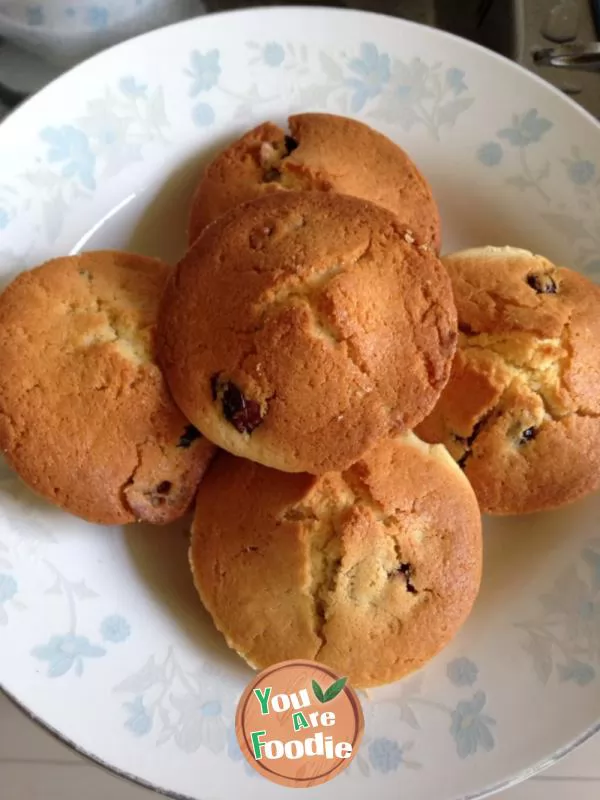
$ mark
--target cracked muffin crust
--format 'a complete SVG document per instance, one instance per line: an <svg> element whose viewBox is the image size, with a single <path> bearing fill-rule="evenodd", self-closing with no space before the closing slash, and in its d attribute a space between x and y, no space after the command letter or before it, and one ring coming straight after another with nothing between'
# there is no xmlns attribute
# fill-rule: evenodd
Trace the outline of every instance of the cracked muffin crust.
<svg viewBox="0 0 600 800"><path fill-rule="evenodd" d="M306 658L324 662L359 687L370 687L393 681L422 666L450 641L470 612L480 587L482 561L481 518L471 486L443 447L426 445L410 433L380 443L347 471L317 477L278 472L228 454L218 454L199 490L189 558L199 596L230 646L258 670L287 659Z"/></svg>
<svg viewBox="0 0 600 800"><path fill-rule="evenodd" d="M346 194L372 201L393 212L424 242L429 243L438 252L441 238L439 213L429 185L414 163L401 148L385 136L357 120L329 114L307 113L290 117L288 123L291 136L273 123L265 122L248 132L219 155L207 168L198 186L192 204L188 233L190 244L194 241L206 225L234 206L254 199L264 194L284 190L313 190Z"/></svg>
<svg viewBox="0 0 600 800"><path fill-rule="evenodd" d="M159 357L175 400L194 425L211 441L230 452L284 471L319 473L349 466L373 443L393 432L411 428L430 412L448 378L456 341L456 318L449 279L439 259L426 247L416 244L413 236L390 212L356 198L312 192L280 192L236 208L209 226L179 264L165 293L159 316Z"/></svg>
<svg viewBox="0 0 600 800"><path fill-rule="evenodd" d="M176 408L154 357L157 307L171 268L161 262L131 254L103 251L56 259L18 276L0 296L0 448L13 468L32 489L63 509L94 523L115 524L139 520L165 524L189 511L200 479L215 450Z"/></svg>
<svg viewBox="0 0 600 800"><path fill-rule="evenodd" d="M562 506L600 488L600 288L581 275L522 249L489 247L464 251L443 259L451 277L459 318L459 344L450 379L432 414L416 430L427 441L444 443L470 479L483 511L500 514L532 512Z"/></svg>

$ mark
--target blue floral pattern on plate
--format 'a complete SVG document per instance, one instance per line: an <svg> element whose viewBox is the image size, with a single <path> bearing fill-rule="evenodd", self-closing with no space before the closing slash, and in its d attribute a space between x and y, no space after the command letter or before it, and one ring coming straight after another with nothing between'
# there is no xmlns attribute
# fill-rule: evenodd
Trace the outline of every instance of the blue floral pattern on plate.
<svg viewBox="0 0 600 800"><path fill-rule="evenodd" d="M40 140L44 148L42 160L23 176L29 191L34 191L41 206L44 231L49 242L54 242L61 233L67 212L74 204L93 197L100 180L104 181L113 178L143 159L145 150L154 143L164 146L169 144L165 133L169 126L162 87L151 88L131 75L125 75L117 83L116 88L107 87L104 96L88 100L85 113L72 123L57 126L49 125L40 131ZM0 227L6 227L17 216L14 187L0 187Z"/></svg>
<svg viewBox="0 0 600 800"><path fill-rule="evenodd" d="M215 113L211 105L202 102L195 105L192 110L192 118L195 124L199 127L209 127L215 122Z"/></svg>
<svg viewBox="0 0 600 800"><path fill-rule="evenodd" d="M278 42L269 41L264 44L250 41L246 43L250 51L254 51L255 55L250 57L249 64L254 65L258 64L265 65L272 68L276 68L281 66L288 56L285 48Z"/></svg>
<svg viewBox="0 0 600 800"><path fill-rule="evenodd" d="M581 552L579 564L569 565L556 579L551 589L539 597L541 614L515 625L526 634L522 647L531 659L535 675L542 684L547 685L553 675L561 682L570 682L583 688L597 677L600 665L600 539L592 539Z"/></svg>
<svg viewBox="0 0 600 800"><path fill-rule="evenodd" d="M279 67L285 59L285 50L278 42L267 42L262 49L262 59L267 66L274 67Z"/></svg>
<svg viewBox="0 0 600 800"><path fill-rule="evenodd" d="M547 119L540 116L537 109L533 108L520 115L514 114L511 126L499 130L497 134L500 139L504 139L512 146L522 148L541 141L542 137L552 128L552 123Z"/></svg>
<svg viewBox="0 0 600 800"><path fill-rule="evenodd" d="M194 50L191 55L190 60L190 65L184 72L192 79L189 90L190 97L195 97L200 93L208 91L217 85L221 71L219 60L219 52L216 48L205 53Z"/></svg>
<svg viewBox="0 0 600 800"><path fill-rule="evenodd" d="M562 159L562 161L566 169L567 175L570 181L577 186L588 186L594 182L597 173L595 164L582 156L579 148L574 146L571 151L571 157Z"/></svg>
<svg viewBox="0 0 600 800"><path fill-rule="evenodd" d="M322 75L321 83L300 84L297 104L303 111L306 107L325 108L336 99L343 111L353 113L364 111L372 118L400 124L406 131L420 124L437 140L444 128L453 126L461 115L470 108L475 100L469 95L465 72L455 67L443 68L441 62L429 65L417 58L406 63L383 52L372 42L363 42L355 56L337 55L322 51L318 52L318 62ZM256 83L242 96L233 88L222 83L221 57L219 51L215 49L203 52L194 50L184 71L190 80L189 93L191 98L214 91L231 98L239 97L242 102L233 115L235 119L248 117L257 105L270 103L275 98L262 92ZM250 40L246 45L251 53L250 64L261 65L268 69L281 69L292 72L300 77L309 73L309 53L307 48L291 42L270 41L262 44ZM217 119L214 106L204 99L201 105L192 106L191 116L196 126L207 127Z"/></svg>
<svg viewBox="0 0 600 800"><path fill-rule="evenodd" d="M363 108L367 101L380 95L383 89L389 82L391 77L390 58L387 53L380 54L376 46L372 43L362 43L360 50L360 58L352 58L348 65L350 71L358 77L350 77L346 79L346 85L353 89L350 105L350 109L353 113L357 113Z"/></svg>
<svg viewBox="0 0 600 800"><path fill-rule="evenodd" d="M59 677L65 674L73 667L76 675L81 676L83 672L83 658L98 658L106 654L106 650L100 646L94 645L86 637L68 633L69 634L52 636L47 644L38 646L33 649L32 653L37 659L48 662L48 677Z"/></svg>
<svg viewBox="0 0 600 800"><path fill-rule="evenodd" d="M516 172L504 178L505 182L521 192L533 191L541 198L547 209L541 212L541 217L553 230L558 232L578 249L580 262L587 274L593 277L600 274L600 225L596 222L600 211L600 178L596 164L586 156L577 145L572 145L570 154L560 159L564 175L576 196L576 204L581 212L579 216L564 211L564 200L548 188L556 168L548 159L538 160L534 163L536 146L554 129L554 122L540 114L537 108L531 108L523 112L514 114L510 125L496 130L496 138L483 142L476 151L476 158L482 165L492 168L504 165L509 158L515 162Z"/></svg>
<svg viewBox="0 0 600 800"><path fill-rule="evenodd" d="M94 174L95 170L96 159L90 148L89 140L86 134L71 125L67 125L58 129L48 128L41 131L40 137L49 147L46 154L47 161L52 164L58 162L62 165L61 174L63 178L71 178L79 180L83 187L92 191L97 187Z"/></svg>
<svg viewBox="0 0 600 800"><path fill-rule="evenodd" d="M111 615L103 620L100 627L101 638L105 641L115 643L120 643L126 641L129 637L131 633L131 629L129 623L120 615Z"/></svg>
<svg viewBox="0 0 600 800"><path fill-rule="evenodd" d="M401 746L395 741L386 737L372 739L368 745L368 752L370 763L373 769L381 773L386 773L397 770L401 766L418 769L422 766L417 762L406 758L405 754L411 750L414 746L414 742L409 742Z"/></svg>
<svg viewBox="0 0 600 800"><path fill-rule="evenodd" d="M397 124L407 131L420 125L437 141L473 104L465 71L439 62L428 64L417 58L405 62L381 51L373 42L362 42L356 53L349 55L319 51L311 53L307 45L271 40L264 42L247 41L251 64L268 71L283 70L297 77L298 89L289 110L311 108L327 110L333 103L343 112L363 112L374 121ZM44 231L48 242L53 243L60 234L69 208L96 193L99 180L104 182L143 160L145 151L152 144L168 145L166 133L169 126L163 89L149 84L132 74L125 74L101 96L88 100L86 113L67 124L49 125L40 131L44 159L23 176L30 192L34 191L41 206ZM261 80L256 80L244 92L223 82L222 56L218 48L192 50L183 70L191 100L190 119L197 128L208 130L217 123L224 103L238 103L230 112L234 119L246 119L262 106L266 108L278 98L278 94L261 88ZM0 187L0 230L7 228L20 212L14 202L5 205L2 191L16 192L16 187ZM101 28L107 21L102 6L90 6L86 12L88 23ZM316 83L308 77L317 69L321 72L320 82Z"/></svg>
<svg viewBox="0 0 600 800"><path fill-rule="evenodd" d="M0 604L4 604L15 596L18 590L18 586L14 578L10 575L0 573Z"/></svg>
<svg viewBox="0 0 600 800"><path fill-rule="evenodd" d="M457 754L461 759L476 755L480 749L488 753L495 747L495 740L489 727L496 725L496 720L487 713L482 713L487 703L486 693L480 689L458 700L454 708L437 700L422 695L424 677L421 673L404 681L400 688L397 699L391 701L400 708L400 720L413 730L422 729L421 717L426 712L446 715L450 721L449 731L455 743ZM473 686L479 679L479 667L468 657L458 657L446 664L446 676L451 684L458 689ZM410 743L402 745L397 743L403 753L413 745ZM414 768L420 768L419 761L408 764L404 758L403 763Z"/></svg>
<svg viewBox="0 0 600 800"><path fill-rule="evenodd" d="M479 672L477 665L472 661L464 656L453 660L447 664L446 673L448 678L456 687L470 686L474 684L477 680Z"/></svg>
<svg viewBox="0 0 600 800"><path fill-rule="evenodd" d="M442 34L411 28L397 47L370 27L341 41L324 31L316 39L289 28L254 28L239 35L233 48L228 37L205 35L200 24L193 38L182 25L170 57L158 71L151 58L112 59L106 72L89 71L79 89L65 77L69 103L31 101L12 120L41 104L32 124L18 129L9 118L5 127L14 142L22 132L27 160L16 158L0 179L0 260L5 280L11 271L76 244L92 214L96 220L134 190L141 214L151 205L142 193L167 179L176 163L267 118L282 121L287 114L307 109L355 115L398 140L425 170L448 209L454 175L464 170L474 219L486 212L478 190L509 215L519 208L542 242L544 230L562 240L590 274L600 270L600 152L584 123L555 97L545 100L544 87L513 95L500 82L491 103L476 64L485 56L453 46L413 46L414 39ZM100 732L127 750L135 772L156 746L168 749L163 762L180 769L188 759L212 774L228 773L241 785L251 771L234 742L235 703L245 682L225 660L225 646L217 653L168 622L165 607L160 607L159 642L135 595L125 617L115 609L106 562L93 560L100 568L71 578L71 567L106 545L106 531L82 530L66 516L42 506L0 465L0 639L13 649L14 631L43 609L53 624L22 637L24 671L48 696L95 697L95 703L111 703L112 730ZM347 774L385 796L402 782L406 792L436 779L441 770L435 754L444 753L444 771L495 778L514 748L515 722L492 663L469 630L423 672L365 698L366 736ZM519 616L503 608L502 646L526 661L514 682L522 702L532 694L539 708L560 698L565 709L572 698L571 730L587 716L597 693L600 546L576 531L577 544L562 544L565 567L527 587ZM49 594L44 594L49 565L55 564L63 582L54 575ZM67 711L59 717L65 733L78 728ZM215 776L214 796L228 797ZM204 663L223 657L221 672ZM77 7L77 25L85 21L82 4ZM552 741L564 745L558 725ZM486 218L494 232L506 228ZM107 596L98 598L90 584Z"/></svg>
<svg viewBox="0 0 600 800"><path fill-rule="evenodd" d="M475 755L480 747L488 753L495 747L495 741L491 731L491 726L495 725L495 720L483 712L486 702L485 692L477 691L471 700L459 702L451 715L451 725L450 732L455 741L458 755L462 759Z"/></svg>
<svg viewBox="0 0 600 800"><path fill-rule="evenodd" d="M133 75L123 76L119 82L119 88L123 95L127 97L135 100L146 97L148 88L147 84L138 83Z"/></svg>
<svg viewBox="0 0 600 800"><path fill-rule="evenodd" d="M123 703L123 708L128 712L128 716L124 724L127 729L136 736L141 737L150 733L153 725L153 718L144 705L143 695L136 695L132 701Z"/></svg>
<svg viewBox="0 0 600 800"><path fill-rule="evenodd" d="M482 144L477 151L478 160L484 165L490 167L496 166L501 163L504 153L502 146L497 141L490 141Z"/></svg>
<svg viewBox="0 0 600 800"><path fill-rule="evenodd" d="M164 659L159 661L152 655L139 671L131 675L114 688L115 693L133 695L133 699L122 704L128 715L124 725L137 736L147 735L156 730L156 743L161 746L172 740L179 749L186 753L193 753L203 746L215 754L224 751L229 745L229 728L232 724L235 711L230 698L223 693L223 676L208 664L199 670L190 672L182 667L173 649L169 649Z"/></svg>
<svg viewBox="0 0 600 800"><path fill-rule="evenodd" d="M8 614L6 608L11 600L13 602L18 590L18 583L12 575L4 573L0 573L0 625L8 625ZM4 565L10 566L10 562L2 558L1 561ZM4 547L0 542L0 557Z"/></svg>
<svg viewBox="0 0 600 800"><path fill-rule="evenodd" d="M51 678L58 678L73 670L75 675L79 677L83 676L85 659L97 659L106 655L107 651L102 645L92 643L89 638L78 633L78 603L98 598L97 593L88 587L85 581L73 581L66 578L54 565L45 561L54 578L52 585L45 592L46 596L55 595L64 598L68 617L68 632L61 634L52 635L47 642L33 648L31 654L34 658L48 663L47 676ZM105 642L122 642L129 636L130 627L122 616L113 615L104 619L100 632Z"/></svg>
<svg viewBox="0 0 600 800"><path fill-rule="evenodd" d="M370 761L374 769L384 773L397 769L402 762L402 750L396 741L383 737L373 740L369 745L368 750Z"/></svg>
<svg viewBox="0 0 600 800"><path fill-rule="evenodd" d="M522 191L530 189L537 191L544 200L548 201L548 195L543 187L543 183L550 173L550 165L547 160L541 167L534 169L530 164L528 148L537 143L553 128L553 122L539 115L538 109L532 108L523 113L513 115L511 126L497 130L497 141L491 140L482 144L477 151L477 158L484 165L488 167L496 167L502 162L505 156L504 143L515 150L517 154L520 172L505 179L507 183Z"/></svg>

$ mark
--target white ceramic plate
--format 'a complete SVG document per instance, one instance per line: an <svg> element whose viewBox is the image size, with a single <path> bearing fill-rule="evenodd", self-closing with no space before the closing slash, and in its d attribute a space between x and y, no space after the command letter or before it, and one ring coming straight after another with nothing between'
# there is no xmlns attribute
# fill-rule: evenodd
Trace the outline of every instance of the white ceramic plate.
<svg viewBox="0 0 600 800"><path fill-rule="evenodd" d="M464 246L508 243L533 249L594 276L600 272L600 130L593 120L564 97L514 65L468 43L424 27L360 12L295 8L248 11L207 17L144 36L94 58L43 91L0 126L0 271L2 280L50 256L98 247L121 247L173 259L182 251L187 205L201 162L246 128L268 118L281 122L292 110L323 110L354 115L379 128L407 148L433 184L443 215L446 251ZM195 595L187 572L185 524L166 532L143 527L109 530L85 524L38 501L2 464L0 468L0 685L31 713L87 754L152 786L197 800L278 797L282 790L255 776L243 761L233 734L234 703L251 674L216 634ZM600 499L595 497L553 514L486 522L486 561L482 594L471 618L452 646L417 675L365 698L366 738L348 773L310 793L316 798L400 798L440 800L478 796L532 774L591 734L600 721Z"/></svg>

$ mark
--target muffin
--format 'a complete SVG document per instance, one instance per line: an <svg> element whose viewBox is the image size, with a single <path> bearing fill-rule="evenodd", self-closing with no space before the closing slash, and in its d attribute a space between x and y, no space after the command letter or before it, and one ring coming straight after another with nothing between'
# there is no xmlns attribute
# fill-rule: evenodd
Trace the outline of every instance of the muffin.
<svg viewBox="0 0 600 800"><path fill-rule="evenodd" d="M162 524L178 518L190 509L198 484L215 450L188 421L174 403L155 359L155 331L158 303L171 269L159 261L125 253L103 251L56 259L18 276L0 296L0 448L13 468L32 489L56 505L88 521L105 524L127 523L139 520Z"/></svg>
<svg viewBox="0 0 600 800"><path fill-rule="evenodd" d="M206 169L196 190L191 209L188 233L190 244L196 239L205 226L234 206L272 192L284 190L312 190L352 195L373 202L395 213L421 241L439 250L441 233L439 213L429 185L414 163L401 148L385 136L357 120L328 114L307 113L290 117L288 122L290 135L273 123L265 122L247 133L221 153Z"/></svg>
<svg viewBox="0 0 600 800"><path fill-rule="evenodd" d="M232 210L208 227L181 261L167 287L159 316L159 357L174 398L191 422L211 441L230 452L284 471L320 473L348 467L378 440L393 432L412 428L430 412L448 378L456 342L456 318L450 283L442 264L428 247L416 244L413 234L390 212L354 197L314 192L276 192Z"/></svg>
<svg viewBox="0 0 600 800"><path fill-rule="evenodd" d="M316 477L278 472L224 453L217 456L199 490L190 553L195 583L201 599L229 645L257 670L285 660L303 658L324 662L358 687L371 687L396 680L425 664L452 639L470 612L480 587L482 561L481 517L469 483L443 447L426 445L410 433L380 443L347 471Z"/></svg>
<svg viewBox="0 0 600 800"><path fill-rule="evenodd" d="M557 266L541 256L520 249L489 247L460 252L443 259L452 281L459 319L459 343L450 379L432 414L417 428L420 436L430 442L443 442L461 466L473 486L483 511L499 514L523 513L556 508L596 490L600 485L600 288L577 272Z"/></svg>

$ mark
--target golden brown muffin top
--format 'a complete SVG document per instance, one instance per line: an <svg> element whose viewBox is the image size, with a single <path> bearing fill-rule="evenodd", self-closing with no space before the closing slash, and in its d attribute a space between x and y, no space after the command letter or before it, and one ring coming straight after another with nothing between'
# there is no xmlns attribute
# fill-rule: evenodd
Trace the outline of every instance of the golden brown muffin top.
<svg viewBox="0 0 600 800"><path fill-rule="evenodd" d="M0 296L0 447L10 463L30 487L59 506L90 521L114 524L140 519L160 523L169 521L187 512L213 447L199 437L174 403L154 357L157 308L171 268L161 262L132 254L104 251L56 259L18 276Z"/></svg>
<svg viewBox="0 0 600 800"><path fill-rule="evenodd" d="M449 256L443 259L451 277L459 319L459 344L450 380L431 416L417 430L428 441L443 441L465 469L483 509L496 513L521 513L560 506L599 487L600 478L600 288L577 272L556 266L543 257L515 248L478 248Z"/></svg>
<svg viewBox="0 0 600 800"><path fill-rule="evenodd" d="M159 321L159 354L169 385L178 404L205 436L228 451L285 471L321 472L347 467L377 440L394 431L413 427L431 410L447 380L455 348L456 322L450 282L438 258L425 246L417 245L410 231L390 212L352 197L311 192L278 192L233 210L208 227L179 264L165 294Z"/></svg>
<svg viewBox="0 0 600 800"><path fill-rule="evenodd" d="M321 660L362 688L393 681L416 669L436 654L454 635L472 608L480 584L482 551L480 514L470 485L442 447L429 447L410 434L380 443L348 471L317 477L281 473L223 453L217 457L199 491L190 555L197 588L209 612L231 646L257 669L293 657Z"/></svg>
<svg viewBox="0 0 600 800"><path fill-rule="evenodd" d="M372 201L396 214L421 241L431 244L439 252L441 228L439 213L429 185L409 156L396 144L379 132L357 120L332 114L306 113L289 117L289 135L273 123L265 122L248 132L222 152L207 168L195 193L190 216L189 239L192 243L205 226L229 209L268 193L284 190L313 190L346 194Z"/></svg>

